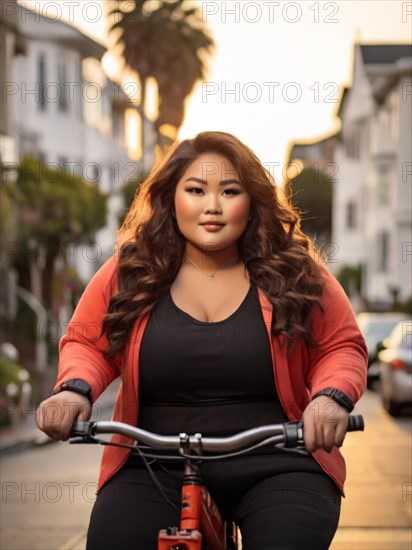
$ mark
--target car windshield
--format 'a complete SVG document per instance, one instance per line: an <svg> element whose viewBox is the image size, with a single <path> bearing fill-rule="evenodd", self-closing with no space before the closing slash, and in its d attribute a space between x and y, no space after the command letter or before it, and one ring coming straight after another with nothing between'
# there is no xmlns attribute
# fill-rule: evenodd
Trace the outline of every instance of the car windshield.
<svg viewBox="0 0 412 550"><path fill-rule="evenodd" d="M387 348L399 348L407 350L410 350L412 346L412 340L411 321L397 324L397 325L393 330L388 338L387 343Z"/></svg>
<svg viewBox="0 0 412 550"><path fill-rule="evenodd" d="M397 323L399 321L377 321L375 322L371 322L364 328L363 333L365 338L369 338L375 340L380 340L385 338L389 334L392 329Z"/></svg>

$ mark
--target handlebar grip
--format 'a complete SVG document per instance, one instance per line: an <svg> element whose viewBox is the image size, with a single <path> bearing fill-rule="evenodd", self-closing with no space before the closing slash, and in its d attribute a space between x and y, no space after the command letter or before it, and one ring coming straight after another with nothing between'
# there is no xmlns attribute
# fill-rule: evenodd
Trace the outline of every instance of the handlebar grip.
<svg viewBox="0 0 412 550"><path fill-rule="evenodd" d="M70 433L70 437L82 436L83 435L88 435L90 423L89 421L76 421L73 425Z"/></svg>
<svg viewBox="0 0 412 550"><path fill-rule="evenodd" d="M92 443L94 442L91 436L91 430L93 426L93 423L89 421L76 421L73 426L69 438L69 443Z"/></svg>
<svg viewBox="0 0 412 550"><path fill-rule="evenodd" d="M364 419L362 415L350 415L348 421L347 432L356 431L364 431Z"/></svg>

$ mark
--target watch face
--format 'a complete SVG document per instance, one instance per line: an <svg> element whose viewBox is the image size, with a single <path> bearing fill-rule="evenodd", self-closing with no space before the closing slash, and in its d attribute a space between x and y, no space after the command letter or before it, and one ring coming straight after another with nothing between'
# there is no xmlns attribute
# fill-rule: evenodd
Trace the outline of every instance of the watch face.
<svg viewBox="0 0 412 550"><path fill-rule="evenodd" d="M81 395L88 398L88 399L92 405L92 395L91 388L88 383L81 379L73 379L64 381L61 385L54 389L52 395L55 395L63 391L72 391Z"/></svg>
<svg viewBox="0 0 412 550"><path fill-rule="evenodd" d="M74 379L68 385L74 388L74 387L80 390L80 391L84 391L86 393L91 390L88 384L82 380L78 379Z"/></svg>
<svg viewBox="0 0 412 550"><path fill-rule="evenodd" d="M85 396L90 396L91 390L90 386L84 381L80 379L74 379L66 381L63 385L62 385L65 389L77 392Z"/></svg>

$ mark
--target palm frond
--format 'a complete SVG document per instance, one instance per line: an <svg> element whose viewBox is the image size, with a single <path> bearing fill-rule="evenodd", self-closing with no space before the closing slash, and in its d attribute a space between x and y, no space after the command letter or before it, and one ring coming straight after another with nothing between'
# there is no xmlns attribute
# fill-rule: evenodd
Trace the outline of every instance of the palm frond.
<svg viewBox="0 0 412 550"><path fill-rule="evenodd" d="M205 77L207 59L214 49L215 45L213 38L205 27L197 6L186 8L183 0L168 1L162 0L152 10L150 0L136 0L132 10L123 11L120 0L111 13L114 20L110 28L110 34L121 28L121 34L116 43L117 46L122 46L122 55L124 66L139 74L142 81L152 76L158 82L159 98L159 117L156 125L158 129L163 124L179 127L183 121L185 100L197 82Z"/></svg>

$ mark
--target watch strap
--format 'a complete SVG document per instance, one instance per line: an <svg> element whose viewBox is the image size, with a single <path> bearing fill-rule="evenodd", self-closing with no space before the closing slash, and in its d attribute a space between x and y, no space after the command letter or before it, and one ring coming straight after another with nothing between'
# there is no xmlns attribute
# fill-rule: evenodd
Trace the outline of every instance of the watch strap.
<svg viewBox="0 0 412 550"><path fill-rule="evenodd" d="M354 408L354 404L352 400L348 395L341 391L335 388L328 387L321 390L315 394L312 398L312 400L320 396L326 396L332 398L336 402L343 407L350 413Z"/></svg>
<svg viewBox="0 0 412 550"><path fill-rule="evenodd" d="M91 388L89 384L83 380L74 378L74 379L67 380L63 382L53 390L52 395L55 395L63 391L71 391L87 397L91 405L92 403L92 397Z"/></svg>

